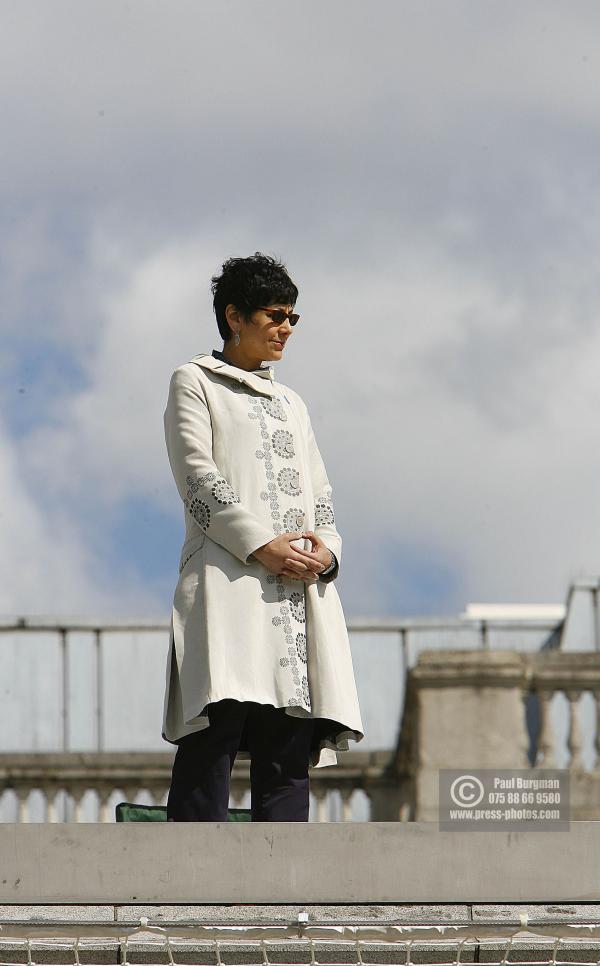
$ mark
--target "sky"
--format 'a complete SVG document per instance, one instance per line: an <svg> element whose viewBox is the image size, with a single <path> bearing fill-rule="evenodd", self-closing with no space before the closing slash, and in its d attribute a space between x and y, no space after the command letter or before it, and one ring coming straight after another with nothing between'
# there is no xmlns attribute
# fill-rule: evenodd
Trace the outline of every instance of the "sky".
<svg viewBox="0 0 600 966"><path fill-rule="evenodd" d="M168 465L162 423L171 371L194 355L221 347L211 305L210 280L227 257L263 252L282 258L301 293L296 307L302 315L275 375L305 398L328 473L343 547L338 589L347 616L455 615L469 602L563 602L571 579L600 573L599 446L600 4L575 0L372 0L223 0L219 4L184 0L3 0L0 45L0 315L3 373L0 383L0 614L168 618L183 539L183 509Z"/></svg>

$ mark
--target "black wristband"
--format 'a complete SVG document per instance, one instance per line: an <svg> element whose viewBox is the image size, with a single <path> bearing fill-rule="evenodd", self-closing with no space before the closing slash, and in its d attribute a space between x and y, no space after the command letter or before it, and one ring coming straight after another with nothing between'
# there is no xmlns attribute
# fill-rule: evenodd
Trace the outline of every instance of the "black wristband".
<svg viewBox="0 0 600 966"><path fill-rule="evenodd" d="M338 566L338 562L334 553L330 549L331 558L331 562L329 566L318 574L318 578L325 581L335 575Z"/></svg>

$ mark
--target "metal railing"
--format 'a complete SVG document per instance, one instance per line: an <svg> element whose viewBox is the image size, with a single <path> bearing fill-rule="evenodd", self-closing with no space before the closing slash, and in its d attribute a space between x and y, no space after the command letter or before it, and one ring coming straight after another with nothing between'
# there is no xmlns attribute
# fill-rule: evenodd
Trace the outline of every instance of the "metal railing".
<svg viewBox="0 0 600 966"><path fill-rule="evenodd" d="M453 618L362 619L348 619L347 626L354 646L360 651L362 638L372 635L383 635L400 650L399 664L403 678L414 663L420 649L438 646L465 647L487 650L494 646L520 648L528 640L533 640L537 648L558 646L563 622L547 620L522 620L514 621ZM65 619L22 617L0 620L0 649L4 637L15 633L27 635L52 635L59 648L59 679L56 683L60 692L61 738L54 750L68 751L74 747L69 737L71 721L70 695L77 682L73 681L69 658L69 649L75 646L72 642L75 635L90 635L93 643L92 685L88 696L94 707L95 750L99 752L107 750L103 737L105 731L106 685L103 656L112 634L159 634L168 637L169 625L165 622L150 620L124 620ZM401 703L393 710L399 720L402 708Z"/></svg>

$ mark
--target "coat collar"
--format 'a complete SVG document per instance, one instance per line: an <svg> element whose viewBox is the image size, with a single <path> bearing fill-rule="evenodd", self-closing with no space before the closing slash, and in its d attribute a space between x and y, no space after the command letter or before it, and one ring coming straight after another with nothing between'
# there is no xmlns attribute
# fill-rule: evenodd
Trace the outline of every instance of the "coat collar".
<svg viewBox="0 0 600 966"><path fill-rule="evenodd" d="M190 361L216 373L240 383L244 383L257 392L270 396L276 395L273 388L274 372L273 367L265 367L258 370L248 371L225 362L214 356L205 353L201 353L193 357Z"/></svg>

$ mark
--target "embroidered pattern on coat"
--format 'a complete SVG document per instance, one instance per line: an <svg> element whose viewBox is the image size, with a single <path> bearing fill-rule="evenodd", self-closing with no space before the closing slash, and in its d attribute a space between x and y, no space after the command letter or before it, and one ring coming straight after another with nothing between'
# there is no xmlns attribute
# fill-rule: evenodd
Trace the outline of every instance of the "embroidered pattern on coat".
<svg viewBox="0 0 600 966"><path fill-rule="evenodd" d="M212 495L219 504L227 505L241 502L238 496L230 485L226 480L222 479L217 481L212 488Z"/></svg>
<svg viewBox="0 0 600 966"><path fill-rule="evenodd" d="M217 474L211 471L197 478L189 475L185 478L189 488L188 493L188 497L197 492L199 488L207 483L217 479Z"/></svg>
<svg viewBox="0 0 600 966"><path fill-rule="evenodd" d="M315 526L317 526L335 523L334 513L332 503L332 499L330 494L325 494L317 499L315 503Z"/></svg>
<svg viewBox="0 0 600 966"><path fill-rule="evenodd" d="M188 507L189 511L200 527L204 530L208 529L210 522L210 508L204 501L196 497L189 501L184 501Z"/></svg>
<svg viewBox="0 0 600 966"><path fill-rule="evenodd" d="M308 704L310 701L310 694L307 676L304 674L302 677L302 690L304 699Z"/></svg>
<svg viewBox="0 0 600 966"><path fill-rule="evenodd" d="M239 497L226 479L225 479L214 472L210 471L195 479L191 474L186 477L188 487L186 498L182 501L200 527L206 531L210 525L210 508L207 502L199 497L194 496L200 488L208 483L215 481L211 491L212 496L218 504L226 505L240 502Z"/></svg>
<svg viewBox="0 0 600 966"><path fill-rule="evenodd" d="M283 492L287 492L282 485L283 480L293 496L301 490L291 485L299 480L298 470L286 466L286 474L282 477L283 469L276 476L273 461L273 453L284 459L290 459L295 455L292 434L284 429L269 433L265 414L281 420L281 413L286 418L282 407L279 415L278 400L259 398L249 396L250 406L249 418L257 420L263 442L261 447L254 452L257 458L263 462L268 487L259 494L262 500L269 502L273 530L278 536L287 528L291 531L299 528L296 522L300 515L305 516L301 508L292 508L285 512L282 524L277 482ZM300 639L305 640L303 653L306 657L306 636L293 630L292 620L305 623L304 594L296 591L286 598L284 579L278 575L268 574L267 581L275 585L280 613L272 618L272 625L281 627L285 638L287 655L279 659L279 665L290 669L296 696L288 699L288 706L300 705L310 712L311 704L307 675L302 672L300 653L303 645L297 646Z"/></svg>
<svg viewBox="0 0 600 966"><path fill-rule="evenodd" d="M288 495L299 495L302 491L299 482L299 471L292 467L286 466L281 469L277 475L277 482L281 491Z"/></svg>
<svg viewBox="0 0 600 966"><path fill-rule="evenodd" d="M283 458L287 459L291 459L295 454L293 443L293 437L291 433L286 430L276 430L272 435L272 441L273 447L276 453Z"/></svg>
<svg viewBox="0 0 600 966"><path fill-rule="evenodd" d="M285 532L293 532L297 530L301 530L303 525L305 515L303 509L293 507L285 512L283 519L283 524Z"/></svg>
<svg viewBox="0 0 600 966"><path fill-rule="evenodd" d="M266 412L274 418L284 422L287 421L287 416L280 400L274 397L261 397L260 402Z"/></svg>
<svg viewBox="0 0 600 966"><path fill-rule="evenodd" d="M303 593L293 592L290 597L290 602L293 616L298 622L305 623L305 599Z"/></svg>

